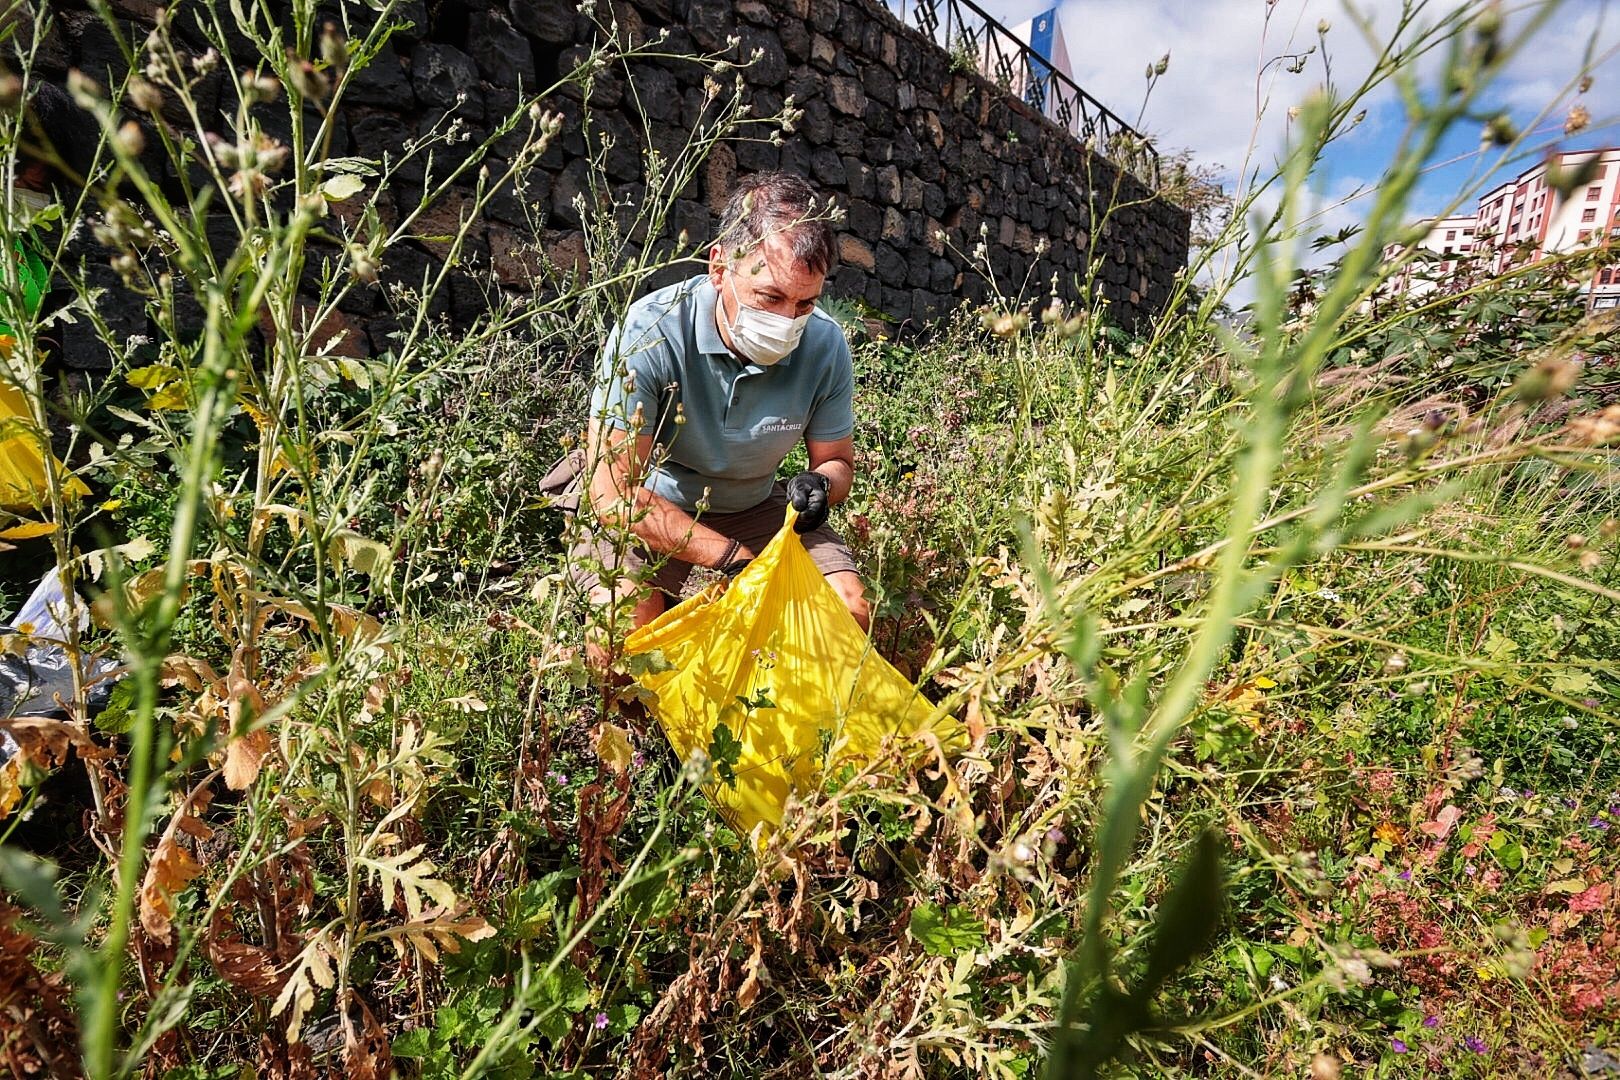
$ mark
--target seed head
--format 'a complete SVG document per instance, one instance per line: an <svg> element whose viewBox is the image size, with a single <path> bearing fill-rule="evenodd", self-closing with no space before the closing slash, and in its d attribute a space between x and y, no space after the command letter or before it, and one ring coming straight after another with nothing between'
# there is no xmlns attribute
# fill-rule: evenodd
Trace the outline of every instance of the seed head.
<svg viewBox="0 0 1620 1080"><path fill-rule="evenodd" d="M145 78L135 77L130 80L126 92L126 100L137 109L150 114L158 111L163 103L163 96L159 88Z"/></svg>

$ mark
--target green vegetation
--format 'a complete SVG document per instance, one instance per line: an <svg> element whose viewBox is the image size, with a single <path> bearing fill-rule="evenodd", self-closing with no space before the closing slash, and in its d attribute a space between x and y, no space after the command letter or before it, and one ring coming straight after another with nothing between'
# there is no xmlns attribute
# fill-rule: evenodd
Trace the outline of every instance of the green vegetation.
<svg viewBox="0 0 1620 1080"><path fill-rule="evenodd" d="M5 721L26 752L0 852L0 1060L14 1071L186 1077L348 1075L771 1076L1552 1075L1619 1039L1620 811L1616 372L1612 331L1562 293L1578 261L1467 281L1409 302L1385 293L1412 183L1447 129L1481 121L1479 95L1515 50L1489 5L1463 5L1426 30L1408 22L1369 85L1311 99L1275 182L1248 194L1200 259L1231 257L1256 283L1252 320L1236 331L1216 319L1226 291L1182 288L1165 318L1128 336L1100 308L1069 307L1028 290L958 319L928 343L862 342L857 354L860 480L837 519L869 572L877 646L971 728L970 752L908 769L895 757L824 778L757 856L712 813L696 785L735 764L719 731L712 760L676 761L626 689L594 684L580 656L586 612L563 564L569 523L532 488L578 431L591 346L653 271L679 255L663 214L715 143L776 132L718 72L712 117L632 211L588 199L589 275L537 258L534 295L452 335L428 315L443 272L391 289L402 330L387 354L354 362L325 349L324 313L370 280L454 178L476 177L481 200L513 180L559 131L554 116L525 101L490 137L522 136L503 173L481 173L488 144L443 153L445 131L411 148L428 175L416 211L379 212L400 163L328 159L326 116L387 35L390 16L335 29L300 2L287 25L244 3L200 6L228 71L244 71L226 153L201 137L190 68L174 62L165 31L128 46L137 81L73 89L108 134L82 207L163 337L117 341L52 223L11 202L7 233L35 232L120 365L81 395L44 386L14 270L0 279L0 320L20 330L3 370L97 498L75 503L56 474L47 513L62 526L31 550L94 598L94 624L69 649L126 656L131 674L94 720L79 687L67 722ZM1410 128L1358 235L1302 288L1312 165L1384 81L1410 101ZM152 179L140 139L189 166L185 200ZM606 29L567 94L637 50ZM39 795L68 776L88 778L84 807ZM290 144L265 144L267 108L291 117ZM235 231L226 251L203 231L207 208ZM15 108L0 121L0 143L14 156L21 132ZM632 257L632 234L669 240ZM141 136L118 110L152 113ZM454 266L461 234L436 239Z"/></svg>

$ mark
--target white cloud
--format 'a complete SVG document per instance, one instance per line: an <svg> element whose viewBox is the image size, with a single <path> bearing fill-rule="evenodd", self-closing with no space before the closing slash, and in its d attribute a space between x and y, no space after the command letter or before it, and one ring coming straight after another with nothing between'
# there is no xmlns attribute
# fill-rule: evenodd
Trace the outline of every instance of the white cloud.
<svg viewBox="0 0 1620 1080"><path fill-rule="evenodd" d="M1325 81L1321 49L1309 57L1301 74L1289 74L1281 58L1319 46L1317 26L1324 19L1331 25L1325 41L1336 86L1356 87L1373 67L1374 53L1340 0L1090 0L1070 0L1058 7L1076 83L1130 123L1137 119L1145 87L1144 68L1168 51L1171 65L1154 90L1140 125L1165 149L1191 148L1199 162L1218 165L1234 180L1246 160L1268 173L1287 142L1287 107L1298 103ZM1576 74L1589 41L1595 41L1599 60L1597 98L1610 101L1620 80L1620 10L1610 11L1610 0L1568 0L1514 62L1492 97L1524 123L1554 104ZM1400 128L1397 109L1394 88L1387 86L1373 95L1368 123L1345 143L1346 148L1386 157ZM1376 36L1387 39L1402 18L1403 0L1360 0L1355 9L1370 16ZM1039 0L1005 0L986 9L1008 24L1017 24L1045 7ZM1475 4L1429 0L1416 5L1418 24L1432 24ZM1507 35L1518 33L1547 0L1517 4L1507 23ZM1438 49L1427 56L1420 69L1431 87L1444 60ZM1560 124L1567 99L1553 110Z"/></svg>
<svg viewBox="0 0 1620 1080"><path fill-rule="evenodd" d="M1265 178L1273 172L1288 142L1288 107L1299 103L1326 81L1318 22L1330 24L1324 41L1334 84L1342 93L1361 84L1376 62L1374 49L1340 0L1069 0L1058 7L1075 82L1128 122L1136 122L1146 86L1143 69L1168 52L1171 64L1153 91L1139 125L1164 150L1190 149L1198 163L1218 165L1232 188L1244 168ZM1503 37L1517 37L1539 11L1553 10L1553 18L1517 56L1487 99L1491 106L1510 109L1516 122L1526 126L1545 111L1542 128L1558 134L1572 97L1569 91L1591 43L1596 87L1585 99L1600 124L1620 119L1611 103L1620 101L1620 0L1521 0L1510 4ZM1387 83L1367 98L1368 118L1325 155L1313 232L1330 233L1361 222L1406 122L1396 89ZM1399 28L1404 12L1415 17L1400 37L1411 42L1416 29L1482 6L1477 0L1357 0L1355 10L1369 17L1380 46ZM1471 177L1488 173L1500 162L1493 158L1469 160L1431 173L1414 201L1413 216L1441 210ZM1007 25L1015 25L1049 6L1039 0L994 0L986 9ZM1436 48L1417 64L1422 86L1432 94L1445 64L1445 51ZM1286 59L1313 49L1299 74L1288 73ZM1471 136L1440 155L1471 154ZM1607 143L1620 143L1619 122L1607 134ZM1320 263L1333 251L1306 260Z"/></svg>

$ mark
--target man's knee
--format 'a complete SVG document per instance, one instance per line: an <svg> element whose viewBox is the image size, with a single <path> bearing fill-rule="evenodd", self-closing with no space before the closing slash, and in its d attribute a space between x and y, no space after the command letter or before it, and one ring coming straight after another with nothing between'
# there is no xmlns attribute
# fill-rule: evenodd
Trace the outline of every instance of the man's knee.
<svg viewBox="0 0 1620 1080"><path fill-rule="evenodd" d="M840 571L826 576L827 580L844 602L849 611L863 630L869 629L870 619L870 606L866 596L865 587L858 574L851 571Z"/></svg>

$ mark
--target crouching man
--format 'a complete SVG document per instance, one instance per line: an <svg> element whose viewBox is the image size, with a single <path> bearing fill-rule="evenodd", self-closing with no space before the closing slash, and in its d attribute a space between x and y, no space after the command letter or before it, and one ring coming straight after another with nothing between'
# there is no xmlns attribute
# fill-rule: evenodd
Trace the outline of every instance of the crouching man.
<svg viewBox="0 0 1620 1080"><path fill-rule="evenodd" d="M768 173L743 179L727 204L705 274L654 292L633 303L601 349L588 429L584 502L593 518L570 559L594 606L629 602L636 595L638 571L662 560L644 597L634 602L632 625L649 623L679 594L693 566L705 566L735 576L780 528L791 503L806 549L863 629L868 627L869 609L855 563L840 536L826 525L829 508L849 496L854 472L851 356L840 324L815 308L836 255L835 238L809 185L790 173ZM810 469L779 483L776 471L802 438ZM604 669L610 660L600 642L588 642L591 664Z"/></svg>

